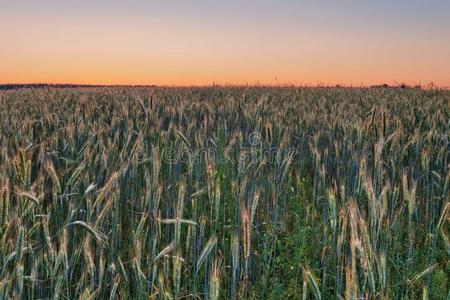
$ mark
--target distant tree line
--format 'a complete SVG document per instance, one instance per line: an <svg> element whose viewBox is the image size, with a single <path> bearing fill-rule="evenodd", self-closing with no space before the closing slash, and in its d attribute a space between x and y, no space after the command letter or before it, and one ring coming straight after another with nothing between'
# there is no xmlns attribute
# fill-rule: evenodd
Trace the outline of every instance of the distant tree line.
<svg viewBox="0 0 450 300"><path fill-rule="evenodd" d="M0 90L10 90L26 88L83 88L110 87L124 87L128 86L137 87L155 87L155 85L91 85L69 84L50 84L38 83L36 84L0 84Z"/></svg>

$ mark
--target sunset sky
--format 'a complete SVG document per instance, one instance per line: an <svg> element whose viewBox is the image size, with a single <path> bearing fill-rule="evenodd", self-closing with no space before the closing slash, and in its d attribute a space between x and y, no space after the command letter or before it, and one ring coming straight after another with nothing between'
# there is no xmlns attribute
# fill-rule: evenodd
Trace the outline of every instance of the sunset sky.
<svg viewBox="0 0 450 300"><path fill-rule="evenodd" d="M201 85L216 83L229 84L324 84L367 85L383 83L395 83L426 84L432 82L439 86L450 86L450 0L354 1L248 1L244 0L210 1L146 1L142 0L62 1L0 0L0 83L38 83L127 84Z"/></svg>

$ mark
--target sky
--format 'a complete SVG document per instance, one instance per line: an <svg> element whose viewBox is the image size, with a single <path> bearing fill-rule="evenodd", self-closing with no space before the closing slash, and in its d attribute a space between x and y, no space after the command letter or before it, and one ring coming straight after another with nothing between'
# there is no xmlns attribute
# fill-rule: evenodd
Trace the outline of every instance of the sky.
<svg viewBox="0 0 450 300"><path fill-rule="evenodd" d="M61 1L47 0L0 0L0 83L52 83L194 85L227 84L264 84L331 85L338 84L358 86L386 83L433 84L450 87L450 1L446 0L380 0L338 1L332 0L290 1L246 0L205 1L96 0Z"/></svg>

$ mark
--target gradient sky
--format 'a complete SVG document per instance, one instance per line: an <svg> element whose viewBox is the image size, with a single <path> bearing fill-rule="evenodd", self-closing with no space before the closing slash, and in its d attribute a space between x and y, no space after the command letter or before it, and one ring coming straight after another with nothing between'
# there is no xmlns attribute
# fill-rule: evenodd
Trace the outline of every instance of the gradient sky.
<svg viewBox="0 0 450 300"><path fill-rule="evenodd" d="M249 84L255 83L276 84L327 84L366 85L382 83L433 83L440 86L450 86L450 0L419 0L301 1L248 1L244 0L208 1L81 0L71 1L0 0L0 83L35 83L134 84L195 85L218 83Z"/></svg>

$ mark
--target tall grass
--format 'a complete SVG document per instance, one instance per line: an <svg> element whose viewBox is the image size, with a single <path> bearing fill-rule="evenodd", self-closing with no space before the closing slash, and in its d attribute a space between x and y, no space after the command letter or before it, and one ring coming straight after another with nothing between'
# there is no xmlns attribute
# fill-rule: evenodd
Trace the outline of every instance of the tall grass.
<svg viewBox="0 0 450 300"><path fill-rule="evenodd" d="M5 299L221 299L266 298L327 299L409 298L442 299L450 296L449 188L450 174L450 92L445 90L338 88L212 88L97 89L40 89L0 92L0 298Z"/></svg>

